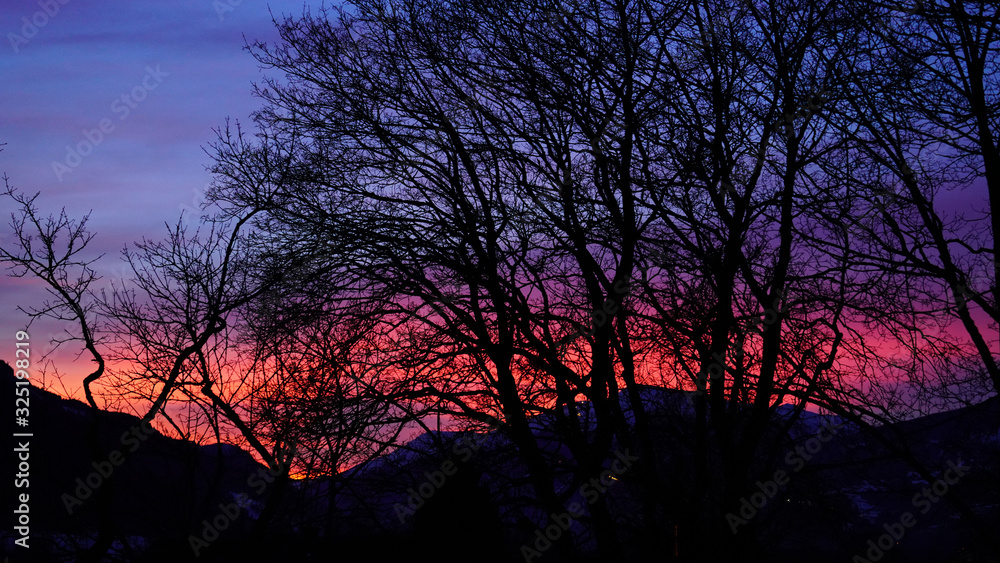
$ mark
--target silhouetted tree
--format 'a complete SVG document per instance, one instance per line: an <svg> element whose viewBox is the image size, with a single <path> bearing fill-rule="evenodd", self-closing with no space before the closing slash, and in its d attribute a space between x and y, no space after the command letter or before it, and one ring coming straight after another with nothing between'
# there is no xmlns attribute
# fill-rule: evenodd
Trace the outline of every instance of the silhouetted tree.
<svg viewBox="0 0 1000 563"><path fill-rule="evenodd" d="M997 362L996 214L988 212L992 232L945 218L940 188L986 177L992 207L1000 185L995 136L994 9L982 3L930 2L910 11L861 1L573 0L360 1L276 22L282 41L249 45L260 64L277 72L256 91L264 101L253 135L225 128L214 146L213 214L202 236L174 228L166 242L140 244L127 256L137 276L135 288L100 303L118 343L114 356L135 366L111 374L123 396L152 401L151 417L176 393L201 410L196 423L234 432L268 462L279 444L295 442L302 475L332 477L342 468L400 447L405 426L426 428L430 416L443 416L470 430L499 426L525 468L509 489L530 485L532 498L505 499L536 513L555 514L621 450L637 455L635 469L622 476L621 492L596 498L583 518L604 561L635 555L697 559L763 558L763 519L734 534L726 517L774 466L787 434L811 403L851 420L930 480L930 469L875 427L957 400L951 384L1000 390ZM655 435L649 383L689 390L694 421L669 437ZM455 483L421 519L446 518L465 489ZM632 535L641 545L625 545L616 502L638 506ZM578 558L581 539L568 532L554 549L556 557ZM679 475L670 456L691 461L689 477ZM965 333L940 331L957 320Z"/></svg>

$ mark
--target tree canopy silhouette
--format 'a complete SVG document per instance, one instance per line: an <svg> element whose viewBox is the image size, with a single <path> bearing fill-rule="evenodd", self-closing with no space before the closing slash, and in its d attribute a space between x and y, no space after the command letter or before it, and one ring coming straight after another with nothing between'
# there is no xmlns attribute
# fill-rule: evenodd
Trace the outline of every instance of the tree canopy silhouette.
<svg viewBox="0 0 1000 563"><path fill-rule="evenodd" d="M136 335L122 350L167 390L176 385L214 415L220 413L264 457L269 445L293 439L300 446L299 471L332 476L342 467L399 446L402 429L441 415L470 429L499 428L516 449L534 505L546 514L560 514L571 495L626 449L639 459L620 485L637 499L636 546L623 543L613 493L590 504L586 518L603 559L629 554L700 553L708 560L764 554L757 520L735 535L726 516L778 459L777 410L790 409L793 423L810 403L865 427L975 400L1000 388L997 360L996 216L990 207L971 220L946 218L941 195L985 175L990 206L996 202L995 10L982 3L921 4L919 11L861 1L539 0L359 0L337 10L323 9L277 22L282 41L248 46L270 76L255 92L264 102L252 132L227 127L214 145L211 234L187 239L179 227L165 246L144 245L136 273L153 309L122 292L103 304L119 334ZM695 424L669 437L647 409L653 386L686 390ZM691 453L689 487L661 480L677 447ZM572 559L580 545L567 533L553 551ZM557 452L537 436L540 426L566 448ZM886 446L916 465L903 446L879 435Z"/></svg>

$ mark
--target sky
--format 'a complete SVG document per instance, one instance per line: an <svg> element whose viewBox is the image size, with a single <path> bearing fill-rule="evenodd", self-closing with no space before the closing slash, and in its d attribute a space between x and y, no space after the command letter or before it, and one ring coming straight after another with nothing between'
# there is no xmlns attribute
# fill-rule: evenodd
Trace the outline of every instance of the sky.
<svg viewBox="0 0 1000 563"><path fill-rule="evenodd" d="M85 0L4 0L0 5L0 144L0 174L7 174L11 186L26 194L41 193L36 202L44 216L64 208L73 219L91 213L89 228L95 234L92 257L105 252L99 270L102 287L125 272L119 258L124 244L145 238L158 239L166 234L166 223L175 224L181 212L196 211L212 175L205 168L212 163L206 150L228 118L247 125L261 101L252 96L253 84L266 76L244 46L246 41L278 39L272 17L303 14L303 0L144 0L140 2ZM17 331L25 329L29 318L17 306L41 306L47 294L37 281L0 276L0 357L12 365ZM68 374L64 381L70 394L80 397L82 377L92 369L89 361L73 361L81 347L71 346L52 356L56 368ZM32 360L51 349L47 342L67 326L56 322L35 322L29 330ZM0 200L0 245L11 243L11 202ZM34 384L41 384L37 361L31 369Z"/></svg>
<svg viewBox="0 0 1000 563"><path fill-rule="evenodd" d="M272 16L301 15L306 6L302 0L146 0L139 2L85 0L4 0L0 5L0 144L0 174L6 174L12 186L25 193L41 192L37 202L42 214L58 213L63 206L74 219L91 212L89 227L96 235L90 256L106 255L99 264L100 288L129 275L119 256L123 245L145 238L160 240L182 211L195 214L211 177L206 168L212 160L205 150L228 118L246 123L261 101L252 96L253 84L266 76L244 46L246 40L277 41ZM0 359L13 363L17 331L24 330L29 318L17 306L41 306L47 296L39 281L0 276ZM51 356L57 369L68 374L65 390L57 385L54 390L80 398L82 378L93 368L89 361L74 361L81 346L70 344ZM51 349L48 341L70 325L51 321L34 323L29 330L33 362ZM0 244L10 245L10 201L0 199ZM54 383L41 375L37 361L31 369L36 384L48 387ZM973 194L968 192L954 199L967 205ZM979 185L973 191L977 197L984 192Z"/></svg>

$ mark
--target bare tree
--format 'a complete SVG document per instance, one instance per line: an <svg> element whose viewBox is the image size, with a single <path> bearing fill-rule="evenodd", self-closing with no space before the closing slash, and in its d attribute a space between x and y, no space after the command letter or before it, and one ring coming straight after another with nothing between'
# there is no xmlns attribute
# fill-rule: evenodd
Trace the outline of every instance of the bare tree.
<svg viewBox="0 0 1000 563"><path fill-rule="evenodd" d="M100 301L116 359L130 365L111 373L119 395L150 402L149 418L177 399L198 412L188 423L243 441L267 462L290 440L301 447L296 468L303 475L335 478L341 469L401 446L402 430L441 415L471 429L500 422L525 469L511 485L531 485L532 498L516 499L542 514L560 514L581 485L602 471L616 448L638 454L636 470L623 478L625 492L599 498L583 517L603 559L671 553L715 559L763 555L758 521L733 534L726 516L774 465L785 434L811 403L880 435L877 426L925 412L955 398L951 384L1000 386L996 362L996 255L985 228L947 219L940 206L941 188L986 177L992 207L997 190L993 54L996 13L983 4L928 4L908 15L865 2L720 2L713 0L524 0L512 3L360 0L350 6L277 21L281 43L249 45L260 64L279 73L257 89L266 106L255 116L256 132L221 130L214 151L213 216L197 234L176 226L165 242L142 242L125 255L136 274L135 287ZM691 391L694 433L658 436L650 383ZM614 504L629 496L640 508L635 542L625 540ZM691 455L692 479L663 484L670 457ZM567 533L556 549L572 559L581 539ZM63 298L74 318L87 318L72 289ZM42 268L56 290L76 286ZM920 461L885 438L885 446L918 466ZM946 331L957 320L965 333Z"/></svg>

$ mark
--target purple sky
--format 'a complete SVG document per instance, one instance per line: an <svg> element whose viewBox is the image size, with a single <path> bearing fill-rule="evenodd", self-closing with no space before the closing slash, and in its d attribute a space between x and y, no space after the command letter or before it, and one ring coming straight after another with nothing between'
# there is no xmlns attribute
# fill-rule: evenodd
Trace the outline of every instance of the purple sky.
<svg viewBox="0 0 1000 563"><path fill-rule="evenodd" d="M99 268L104 283L127 275L118 256L123 245L144 238L160 239L182 211L196 210L210 177L205 168L211 161L201 148L216 138L212 130L223 125L227 117L247 123L260 101L251 96L252 83L263 78L255 60L243 49L244 39L277 40L270 14L301 15L303 0L145 0L141 2L86 0L4 0L0 5L0 52L0 143L7 143L0 155L0 173L7 173L13 186L26 193L42 192L38 202L43 214L58 213L62 206L76 219L92 209L90 228L95 233L94 254L107 253ZM0 276L0 357L12 363L16 331L24 329L28 318L16 310L17 305L41 305L47 294L36 281ZM57 368L71 375L65 380L71 394L79 397L80 382L92 364L72 361L79 347L66 347L55 359ZM36 323L30 331L33 359L49 349L48 340L68 325L51 322ZM985 191L981 185L950 197L950 211L983 207ZM10 244L9 201L0 204L0 243ZM68 155L68 147L88 149L94 139L100 139L87 156Z"/></svg>
<svg viewBox="0 0 1000 563"><path fill-rule="evenodd" d="M255 60L243 49L244 39L277 40L271 16L302 14L303 0L145 0L141 2L86 0L4 0L0 5L0 29L5 37L0 47L0 143L7 143L0 155L0 173L7 173L13 186L26 193L42 192L37 201L43 214L56 213L64 206L74 218L92 210L90 229L96 233L94 252L107 252L100 273L109 279L123 274L117 255L124 244L143 238L162 238L166 222L174 223L182 209L194 210L210 177L205 168L211 161L201 148L216 138L211 129L222 126L227 116L249 125L249 114L260 105L251 95L252 83L262 78ZM25 328L27 317L15 309L19 305L40 305L47 296L37 283L4 276L0 280L0 358L12 363L16 331ZM74 395L90 362L72 362L78 348L68 349L56 358L58 368L72 375L65 382ZM31 328L32 358L47 350L49 336L63 328L57 323L37 323ZM0 242L10 243L10 201L2 200ZM66 147L78 147L85 152L94 140L92 153L78 159Z"/></svg>

